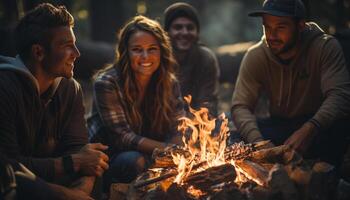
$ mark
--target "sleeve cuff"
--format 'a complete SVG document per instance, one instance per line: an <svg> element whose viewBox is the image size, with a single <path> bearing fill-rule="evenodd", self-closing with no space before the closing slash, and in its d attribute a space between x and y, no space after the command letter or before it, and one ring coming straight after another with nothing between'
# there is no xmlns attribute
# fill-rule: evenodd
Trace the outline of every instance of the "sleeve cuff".
<svg viewBox="0 0 350 200"><path fill-rule="evenodd" d="M242 137L245 138L246 142L251 143L258 142L263 140L263 138L261 134L258 130L254 129L244 136Z"/></svg>

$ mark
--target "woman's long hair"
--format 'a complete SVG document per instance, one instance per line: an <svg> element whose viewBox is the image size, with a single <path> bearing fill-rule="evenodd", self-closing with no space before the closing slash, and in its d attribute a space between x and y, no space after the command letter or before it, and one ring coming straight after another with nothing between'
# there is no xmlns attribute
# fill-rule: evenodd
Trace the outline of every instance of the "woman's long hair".
<svg viewBox="0 0 350 200"><path fill-rule="evenodd" d="M177 65L173 55L171 44L168 36L159 23L144 16L136 16L129 21L120 31L118 36L119 40L119 44L116 51L116 56L115 67L121 72L120 76L127 104L129 116L129 123L134 131L140 133L143 127L148 125L143 124L145 118L148 118L150 125L149 130L153 134L158 134L159 137L171 129L171 124L175 123L174 115L176 107L176 103L177 99L174 95L174 86L176 79L174 72L176 65ZM139 31L144 31L153 35L156 39L160 47L160 66L153 74L144 96L143 100L141 103L134 73L131 67L128 50L129 41L132 35Z"/></svg>

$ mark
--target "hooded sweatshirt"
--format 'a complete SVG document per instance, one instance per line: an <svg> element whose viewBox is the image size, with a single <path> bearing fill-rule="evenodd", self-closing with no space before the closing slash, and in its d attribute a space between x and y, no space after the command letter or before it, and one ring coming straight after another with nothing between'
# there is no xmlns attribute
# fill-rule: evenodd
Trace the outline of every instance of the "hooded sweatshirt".
<svg viewBox="0 0 350 200"><path fill-rule="evenodd" d="M18 56L15 58L0 56L0 150L9 158L22 163L40 177L48 181L53 181L55 174L54 162L53 158L76 152L88 141L84 117L84 108L82 102L82 93L80 85L73 79L57 78L52 85L44 94L40 95L38 82Z"/></svg>
<svg viewBox="0 0 350 200"><path fill-rule="evenodd" d="M326 130L331 126L334 121L344 117L350 113L350 87L349 76L341 47L335 38L326 34L314 23L311 22L306 24L306 28L301 35L301 47L294 59L288 64L283 64L269 49L264 36L260 42L250 48L245 55L242 61L232 101L232 117L238 130L246 141L253 142L262 139L261 133L258 129L255 116L252 114L258 98L262 91L268 95L269 101L270 116L289 119L297 117L309 115L314 116L309 120L313 123L322 131Z"/></svg>

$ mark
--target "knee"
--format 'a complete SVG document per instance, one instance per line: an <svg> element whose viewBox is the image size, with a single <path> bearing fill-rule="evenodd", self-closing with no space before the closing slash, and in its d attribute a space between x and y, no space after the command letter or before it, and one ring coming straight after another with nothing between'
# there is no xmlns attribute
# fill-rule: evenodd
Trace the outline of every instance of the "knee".
<svg viewBox="0 0 350 200"><path fill-rule="evenodd" d="M146 165L146 160L144 156L141 156L137 158L135 164L136 170L139 174L140 173L144 171L145 171Z"/></svg>

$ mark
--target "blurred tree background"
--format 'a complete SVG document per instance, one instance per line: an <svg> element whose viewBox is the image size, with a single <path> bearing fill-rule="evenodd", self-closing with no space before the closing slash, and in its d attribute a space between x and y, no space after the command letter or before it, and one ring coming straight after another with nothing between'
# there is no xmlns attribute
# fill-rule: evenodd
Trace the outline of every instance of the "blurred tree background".
<svg viewBox="0 0 350 200"><path fill-rule="evenodd" d="M107 63L113 61L113 50L116 42L116 33L125 22L131 17L138 14L142 14L162 22L163 18L163 12L165 8L176 1L172 0L165 1L161 0L87 0L0 0L0 54L12 56L16 54L14 44L12 31L20 17L27 11L33 8L38 4L44 2L48 2L58 5L65 5L74 16L76 21L75 32L77 36L78 46L82 52L82 56L78 61L76 70L76 77L85 79L92 75L93 71ZM201 41L215 50L219 48L219 53L227 53L231 51L243 51L251 45L236 46L232 47L232 44L259 40L262 33L260 19L256 19L247 17L248 13L262 4L263 0L188 0L186 1L198 9L201 23ZM308 10L308 20L316 21L325 31L338 37L342 40L348 42L349 38L350 16L350 0L303 0ZM233 81L224 78L220 80ZM223 51L222 46L227 47Z"/></svg>

